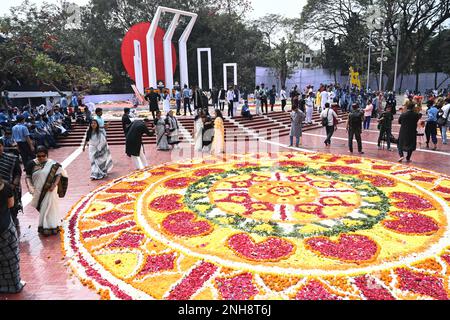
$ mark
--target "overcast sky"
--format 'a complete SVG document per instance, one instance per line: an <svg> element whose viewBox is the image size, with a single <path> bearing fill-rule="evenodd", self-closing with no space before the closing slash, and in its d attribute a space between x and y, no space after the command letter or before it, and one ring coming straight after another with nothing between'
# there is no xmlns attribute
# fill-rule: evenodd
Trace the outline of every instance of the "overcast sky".
<svg viewBox="0 0 450 320"><path fill-rule="evenodd" d="M268 13L275 13L284 15L288 17L296 17L300 14L302 7L306 4L307 0L252 0L254 10L249 15L250 18L258 18ZM24 0L2 0L0 7L0 15L8 14L11 7L20 5ZM30 0L30 2L42 4L43 2L54 3L60 3L60 0ZM76 3L80 5L86 5L90 0L71 0L70 2Z"/></svg>

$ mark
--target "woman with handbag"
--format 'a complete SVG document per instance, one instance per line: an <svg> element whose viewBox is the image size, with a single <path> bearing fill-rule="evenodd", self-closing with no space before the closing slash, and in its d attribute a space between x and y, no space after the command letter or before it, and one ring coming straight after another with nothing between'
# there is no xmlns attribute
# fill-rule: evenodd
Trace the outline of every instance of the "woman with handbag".
<svg viewBox="0 0 450 320"><path fill-rule="evenodd" d="M36 159L30 161L26 167L26 181L29 192L33 196L31 205L38 210L40 214L39 219L38 232L46 236L57 235L63 218L59 209L59 205L58 186L62 176L67 177L67 174L60 164L53 160L48 158L48 150L42 146L38 146L36 153Z"/></svg>

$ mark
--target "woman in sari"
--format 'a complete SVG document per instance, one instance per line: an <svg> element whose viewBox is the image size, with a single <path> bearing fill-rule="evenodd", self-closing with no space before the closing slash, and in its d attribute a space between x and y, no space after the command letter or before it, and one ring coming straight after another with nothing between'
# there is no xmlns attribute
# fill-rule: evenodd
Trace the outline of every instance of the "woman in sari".
<svg viewBox="0 0 450 320"><path fill-rule="evenodd" d="M221 111L216 109L215 111L216 117L214 123L214 137L211 149L211 153L214 155L220 155L224 153L225 153L225 147L224 124L224 120Z"/></svg>
<svg viewBox="0 0 450 320"><path fill-rule="evenodd" d="M195 145L195 151L200 152L202 152L203 148L203 134L204 124L203 119L205 115L203 111L199 111L198 114L195 119L195 135L194 139Z"/></svg>
<svg viewBox="0 0 450 320"><path fill-rule="evenodd" d="M178 146L180 142L179 137L179 125L177 120L174 116L174 114L172 110L168 113L166 120L169 132L169 145L172 145L174 149L179 148Z"/></svg>
<svg viewBox="0 0 450 320"><path fill-rule="evenodd" d="M29 162L26 168L26 179L28 190L33 197L31 202L31 206L37 209L40 214L39 219L38 232L46 236L57 235L63 218L59 209L58 199L59 199L57 187L62 176L67 177L67 174L60 164L53 160L48 158L48 151L44 146L39 146L36 152L37 158Z"/></svg>
<svg viewBox="0 0 450 320"><path fill-rule="evenodd" d="M20 259L19 250L19 239L15 225L13 222L10 211L14 206L14 194L12 189L9 184L4 183L0 177L0 294L9 294L21 292L25 284L20 278L20 268L19 263Z"/></svg>
<svg viewBox="0 0 450 320"><path fill-rule="evenodd" d="M96 120L92 120L86 136L86 140L83 149L84 153L87 144L89 143L89 156L91 167L91 180L100 180L104 179L113 168L113 163L111 158L111 154L107 143L106 136L100 128Z"/></svg>
<svg viewBox="0 0 450 320"><path fill-rule="evenodd" d="M156 115L155 124L157 139L157 150L160 151L168 151L170 150L168 142L168 139L166 127L166 122L161 116L161 112L157 110Z"/></svg>

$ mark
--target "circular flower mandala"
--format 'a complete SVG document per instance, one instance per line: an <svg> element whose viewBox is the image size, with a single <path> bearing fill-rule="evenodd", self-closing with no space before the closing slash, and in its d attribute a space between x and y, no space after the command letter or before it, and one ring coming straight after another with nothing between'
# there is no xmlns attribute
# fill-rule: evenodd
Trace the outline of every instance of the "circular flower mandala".
<svg viewBox="0 0 450 320"><path fill-rule="evenodd" d="M199 160L163 165L116 180L91 193L79 202L68 215L64 225L63 246L75 272L87 284L97 289L103 298L124 299L422 299L447 299L449 295L448 270L450 263L450 234L448 225L450 194L450 178L437 173L376 160L318 154L273 153L269 154L234 155L222 160L207 161Z"/></svg>

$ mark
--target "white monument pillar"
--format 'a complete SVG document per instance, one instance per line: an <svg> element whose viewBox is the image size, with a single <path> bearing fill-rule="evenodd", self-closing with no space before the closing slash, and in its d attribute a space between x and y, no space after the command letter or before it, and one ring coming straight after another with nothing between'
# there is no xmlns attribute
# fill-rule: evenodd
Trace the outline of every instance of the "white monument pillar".
<svg viewBox="0 0 450 320"><path fill-rule="evenodd" d="M175 31L178 25L180 14L176 13L174 17L171 24L166 32L164 39L164 54L165 76L165 84L166 88L173 89L174 84L173 75L173 71L172 48L172 39Z"/></svg>
<svg viewBox="0 0 450 320"><path fill-rule="evenodd" d="M144 95L144 82L143 78L142 61L142 54L140 41L136 40L134 40L134 67L135 77L136 87L141 94Z"/></svg>
<svg viewBox="0 0 450 320"><path fill-rule="evenodd" d="M190 14L191 20L184 32L179 40L179 49L180 71L180 78L181 86L188 85L189 88L188 60L187 57L187 41L190 35L195 24L197 18L197 14Z"/></svg>
<svg viewBox="0 0 450 320"><path fill-rule="evenodd" d="M162 7L158 7L146 37L147 45L147 53L149 84L150 87L157 88L156 65L155 49L155 45L154 40L158 26L162 11Z"/></svg>
<svg viewBox="0 0 450 320"><path fill-rule="evenodd" d="M234 85L236 85L238 84L237 77L237 63L226 63L223 65L224 81L224 89L227 90L228 88L227 70L228 67L233 67L234 71Z"/></svg>
<svg viewBox="0 0 450 320"><path fill-rule="evenodd" d="M161 19L161 14L167 12L175 14L175 16L164 38L164 53L165 65L166 87L173 88L173 72L172 57L171 42L179 20L180 16L188 16L192 18L179 40L180 62L180 69L181 87L185 84L189 84L188 77L187 54L187 42L194 26L198 15L197 14L165 7L158 7L147 35L147 51L148 63L149 83L151 87L157 88L156 62L155 51L155 45L154 40L160 19ZM170 69L170 77L168 75Z"/></svg>
<svg viewBox="0 0 450 320"><path fill-rule="evenodd" d="M212 89L212 85L213 81L212 76L212 65L211 48L198 48L197 50L198 70L198 77L199 87L203 89ZM208 88L204 88L202 87L203 83L202 71L201 64L201 53L203 52L207 52L208 54L208 66L209 86Z"/></svg>

